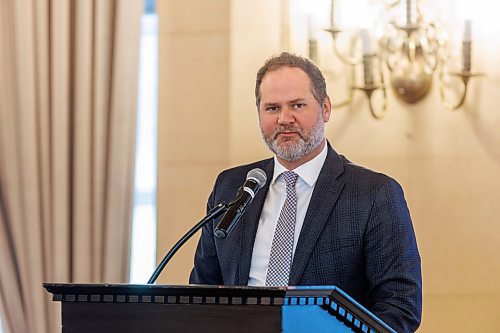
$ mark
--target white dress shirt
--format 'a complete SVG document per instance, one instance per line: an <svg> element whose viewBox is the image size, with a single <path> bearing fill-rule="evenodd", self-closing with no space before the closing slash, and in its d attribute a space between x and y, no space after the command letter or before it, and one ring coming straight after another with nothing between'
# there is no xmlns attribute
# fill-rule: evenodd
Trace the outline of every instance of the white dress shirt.
<svg viewBox="0 0 500 333"><path fill-rule="evenodd" d="M271 249L273 236L280 213L286 197L286 184L281 173L288 170L279 163L278 159L274 156L274 172L260 217L252 255L248 286L264 286L265 284ZM295 253L296 246L313 191L316 182L327 155L327 146L326 143L320 154L310 161L293 170L298 176L296 185L297 201L297 211L294 235L293 253Z"/></svg>

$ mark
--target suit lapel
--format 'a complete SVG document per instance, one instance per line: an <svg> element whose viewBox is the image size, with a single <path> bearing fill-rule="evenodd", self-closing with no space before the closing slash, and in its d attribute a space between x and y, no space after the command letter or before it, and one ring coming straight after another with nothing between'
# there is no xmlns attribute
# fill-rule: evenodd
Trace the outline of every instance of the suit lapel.
<svg viewBox="0 0 500 333"><path fill-rule="evenodd" d="M345 183L336 179L344 170L343 162L339 155L328 145L328 154L315 186L306 214L296 248L291 269L289 281L289 285L296 285L298 284L306 266L307 262L329 216L342 190Z"/></svg>
<svg viewBox="0 0 500 333"><path fill-rule="evenodd" d="M247 210L243 215L240 222L241 226L239 239L241 240L240 245L239 266L237 280L237 285L247 285L249 276L251 261L256 234L261 213L273 174L274 170L274 162L273 158L268 160L264 161L261 167L265 172L267 176L267 181L265 187L260 190L255 197L252 203L248 206Z"/></svg>

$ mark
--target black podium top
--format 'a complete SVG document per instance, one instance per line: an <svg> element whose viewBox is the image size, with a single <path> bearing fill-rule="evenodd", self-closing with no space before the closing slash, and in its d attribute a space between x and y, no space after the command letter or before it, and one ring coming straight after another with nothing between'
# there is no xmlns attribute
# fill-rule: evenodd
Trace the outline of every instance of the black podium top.
<svg viewBox="0 0 500 333"><path fill-rule="evenodd" d="M260 287L190 285L186 286L164 285L97 284L68 284L44 283L43 285L53 296L54 301L77 303L94 303L177 304L214 305L251 305L292 307L297 306L320 306L354 331L363 332L396 332L386 324L340 289L334 286Z"/></svg>

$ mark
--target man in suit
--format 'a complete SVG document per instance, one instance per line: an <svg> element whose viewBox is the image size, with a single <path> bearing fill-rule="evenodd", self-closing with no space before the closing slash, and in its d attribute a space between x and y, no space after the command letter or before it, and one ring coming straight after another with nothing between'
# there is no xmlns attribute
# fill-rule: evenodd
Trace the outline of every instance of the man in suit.
<svg viewBox="0 0 500 333"><path fill-rule="evenodd" d="M261 131L265 142L274 154L273 158L223 171L218 177L208 202L208 209L223 201L231 202L250 169L261 168L267 175L267 183L257 194L239 222L225 240L214 238L214 229L218 221L207 224L204 228L196 252L190 283L217 285L337 285L399 332L414 332L419 325L421 316L421 276L420 259L409 211L400 185L391 178L356 165L336 153L324 137L324 124L330 119L331 107L324 78L319 69L309 60L287 53L268 59L257 75L255 93Z"/></svg>

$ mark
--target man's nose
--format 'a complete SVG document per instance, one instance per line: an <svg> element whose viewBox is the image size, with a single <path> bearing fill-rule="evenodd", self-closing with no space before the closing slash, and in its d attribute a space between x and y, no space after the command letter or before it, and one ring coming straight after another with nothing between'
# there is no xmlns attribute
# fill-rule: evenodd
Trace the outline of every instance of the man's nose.
<svg viewBox="0 0 500 333"><path fill-rule="evenodd" d="M291 124L295 122L295 120L293 112L290 107L283 107L281 111L278 118L278 123L281 124Z"/></svg>

